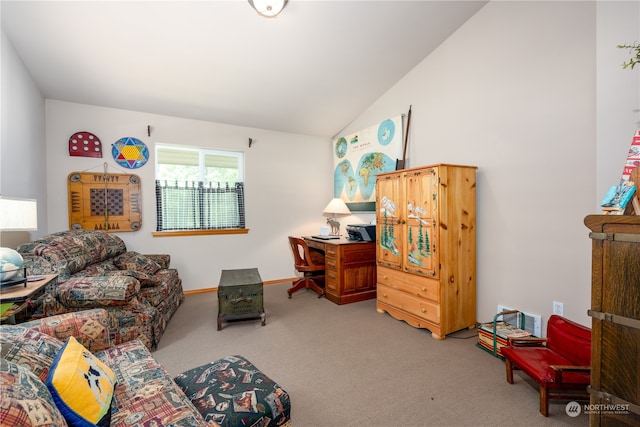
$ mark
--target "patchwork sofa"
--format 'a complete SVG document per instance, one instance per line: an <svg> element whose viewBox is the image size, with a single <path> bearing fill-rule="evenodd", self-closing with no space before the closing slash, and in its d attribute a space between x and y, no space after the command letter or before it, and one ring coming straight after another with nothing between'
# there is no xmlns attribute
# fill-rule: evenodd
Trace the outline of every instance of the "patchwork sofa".
<svg viewBox="0 0 640 427"><path fill-rule="evenodd" d="M93 309L40 319L18 325L0 325L0 418L2 425L43 426L65 427L70 416L57 397L57 390L51 391L52 384L51 377L57 375L60 365L61 355L70 342L77 342L96 359L112 371L115 385L105 403L108 416L103 425L122 427L195 427L202 426L217 427L258 426L262 427L291 426L289 394L241 356L230 356L178 375L174 380L138 339L112 346L108 330L110 321L105 309ZM82 382L87 382L82 375L78 375Z"/></svg>
<svg viewBox="0 0 640 427"><path fill-rule="evenodd" d="M155 255L142 255L133 251L128 251L123 240L116 235L102 231L84 230L73 230L51 234L20 246L16 249L22 256L29 275L58 273L58 280L47 287L37 318L95 308L104 308L108 313L111 321L109 330L113 344L118 344L137 339L150 349L156 347L170 319L184 299L182 283L177 270L169 268L170 256L165 254Z"/></svg>

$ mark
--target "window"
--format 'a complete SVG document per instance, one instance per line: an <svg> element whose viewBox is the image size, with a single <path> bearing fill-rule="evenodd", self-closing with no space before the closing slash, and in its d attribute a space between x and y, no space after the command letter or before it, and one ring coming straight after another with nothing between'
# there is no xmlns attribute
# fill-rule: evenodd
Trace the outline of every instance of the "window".
<svg viewBox="0 0 640 427"><path fill-rule="evenodd" d="M157 231L208 230L245 229L244 187L243 178L243 152L237 152L181 147L183 146L156 145L156 192L157 214Z"/></svg>

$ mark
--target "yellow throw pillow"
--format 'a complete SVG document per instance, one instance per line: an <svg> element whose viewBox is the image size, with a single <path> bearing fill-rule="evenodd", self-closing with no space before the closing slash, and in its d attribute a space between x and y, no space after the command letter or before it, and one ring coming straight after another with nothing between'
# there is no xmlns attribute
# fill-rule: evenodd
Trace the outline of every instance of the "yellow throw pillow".
<svg viewBox="0 0 640 427"><path fill-rule="evenodd" d="M112 370L91 353L72 336L71 336L55 357L46 382L55 403L69 425L74 427L109 426L111 415L111 405L116 378Z"/></svg>

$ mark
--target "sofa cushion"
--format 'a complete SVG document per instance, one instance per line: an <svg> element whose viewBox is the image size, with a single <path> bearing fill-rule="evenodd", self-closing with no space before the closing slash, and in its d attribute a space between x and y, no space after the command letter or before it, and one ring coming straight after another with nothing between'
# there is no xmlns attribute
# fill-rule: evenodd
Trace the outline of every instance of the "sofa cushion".
<svg viewBox="0 0 640 427"><path fill-rule="evenodd" d="M558 353L545 347L517 347L507 346L503 348L503 354L508 358L525 373L539 384L545 384L552 388L556 387L555 380L555 372L550 366L554 365L563 366L571 366L575 364ZM583 384L587 385L591 382L589 372L565 372L562 380L564 384ZM561 384L556 386L563 386Z"/></svg>
<svg viewBox="0 0 640 427"><path fill-rule="evenodd" d="M94 264L88 266L82 270L78 272L74 273L73 277L82 277L86 276L93 277L104 275L119 270L113 263L113 259L110 259Z"/></svg>
<svg viewBox="0 0 640 427"><path fill-rule="evenodd" d="M50 368L56 355L63 346L63 342L53 337L39 331L15 325L0 325L0 331L1 357L9 361L26 367L44 382L46 380Z"/></svg>
<svg viewBox="0 0 640 427"><path fill-rule="evenodd" d="M111 406L116 377L112 370L92 354L71 336L55 358L47 379L46 383L56 405L67 421L69 425L76 427L110 426Z"/></svg>
<svg viewBox="0 0 640 427"><path fill-rule="evenodd" d="M116 256L126 251L126 247L123 241L117 236L106 232L87 230L76 230L53 234L39 240L37 244L23 245L19 247L19 253L30 252L34 255L43 257L52 263L61 281L65 281L75 273L82 270L88 266Z"/></svg>
<svg viewBox="0 0 640 427"><path fill-rule="evenodd" d="M104 309L91 309L72 313L67 313L52 317L35 320L21 324L20 326L41 332L56 338L62 342L66 341L70 336L74 336L80 343L92 352L96 352L111 347L110 332L110 320Z"/></svg>
<svg viewBox="0 0 640 427"><path fill-rule="evenodd" d="M118 381L114 393L111 426L134 426L171 425L177 427L212 426L206 422L180 389L171 378L164 367L153 357L147 347L138 340L134 340L110 348L95 355L115 371Z"/></svg>
<svg viewBox="0 0 640 427"><path fill-rule="evenodd" d="M141 287L152 287L160 285L162 282L161 278L143 272L132 270L119 270L115 271L110 271L104 275L111 276L125 276L132 277L136 279L141 283Z"/></svg>
<svg viewBox="0 0 640 427"><path fill-rule="evenodd" d="M140 283L138 280L128 276L101 276L99 277L84 277L72 278L63 283L58 286L58 298L62 304L68 307L89 308L125 305L140 291Z"/></svg>
<svg viewBox="0 0 640 427"><path fill-rule="evenodd" d="M0 404L0 418L3 426L12 426L65 427L67 423L56 406L47 388L38 377L25 367L4 359L0 359L0 376L2 383L2 404Z"/></svg>
<svg viewBox="0 0 640 427"><path fill-rule="evenodd" d="M561 316L555 315L551 315L547 325L547 347L551 350L557 352L570 361L569 365L587 366L591 366L591 329Z"/></svg>
<svg viewBox="0 0 640 427"><path fill-rule="evenodd" d="M151 275L152 275L162 268L159 264L150 258L136 252L129 251L114 258L113 263L122 270L132 270L137 271Z"/></svg>
<svg viewBox="0 0 640 427"><path fill-rule="evenodd" d="M82 248L74 245L70 246L68 249L53 247L48 244L41 244L35 247L35 255L43 258L50 262L53 268L59 274L59 281L64 281L70 278L73 273L82 269L88 265L91 257L87 254L83 253Z"/></svg>

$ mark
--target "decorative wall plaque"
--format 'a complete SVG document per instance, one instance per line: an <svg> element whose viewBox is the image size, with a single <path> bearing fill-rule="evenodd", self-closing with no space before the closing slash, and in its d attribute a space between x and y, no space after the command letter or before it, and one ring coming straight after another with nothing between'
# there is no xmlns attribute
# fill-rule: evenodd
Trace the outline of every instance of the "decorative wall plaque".
<svg viewBox="0 0 640 427"><path fill-rule="evenodd" d="M69 140L69 152L70 156L93 157L102 158L102 145L100 139L90 132L77 132L71 136Z"/></svg>
<svg viewBox="0 0 640 427"><path fill-rule="evenodd" d="M149 158L149 151L147 146L143 142L138 139L130 137L122 138L114 143L112 149L112 154L114 159L120 166L131 169L139 168L147 162Z"/></svg>
<svg viewBox="0 0 640 427"><path fill-rule="evenodd" d="M141 228L141 188L140 179L137 175L129 174L94 173L72 172L68 177L68 197L69 225L70 229L81 229L102 230L112 232L121 232L136 231Z"/></svg>

